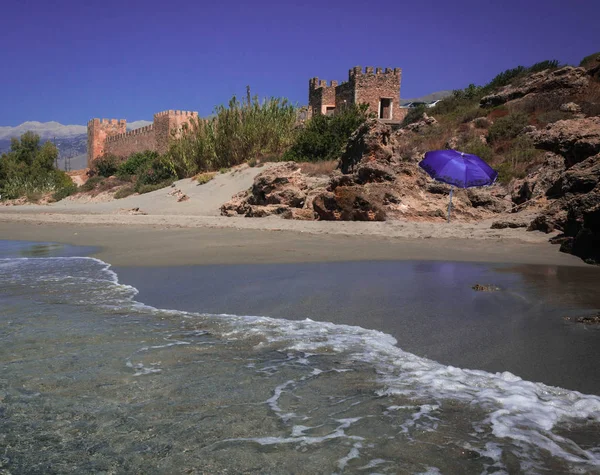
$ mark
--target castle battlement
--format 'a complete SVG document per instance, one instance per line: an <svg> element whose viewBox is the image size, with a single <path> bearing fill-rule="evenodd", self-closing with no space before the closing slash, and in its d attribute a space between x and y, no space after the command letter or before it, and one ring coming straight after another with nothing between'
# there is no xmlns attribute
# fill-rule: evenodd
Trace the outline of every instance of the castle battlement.
<svg viewBox="0 0 600 475"><path fill-rule="evenodd" d="M154 114L154 120L152 124L137 129L126 131L127 120L121 119L104 119L94 118L88 121L88 167L96 159L106 153L125 158L134 153L149 150L164 153L168 150L170 140L179 135L188 123L198 117L198 111L166 110Z"/></svg>
<svg viewBox="0 0 600 475"><path fill-rule="evenodd" d="M123 139L123 138L136 136L149 134L153 132L154 128L154 124L150 124L136 129L130 130L124 133L113 135L106 137L106 142L116 142Z"/></svg>
<svg viewBox="0 0 600 475"><path fill-rule="evenodd" d="M403 118L406 111L400 107L401 68L387 68L367 66L363 70L362 66L355 66L348 71L348 81L341 82L321 80L317 77L309 78L309 115L320 114L335 114L337 110L352 104L367 104L369 111L381 119L398 121Z"/></svg>
<svg viewBox="0 0 600 475"><path fill-rule="evenodd" d="M173 116L180 116L191 117L198 116L198 112L192 111L172 110L168 110L166 111L162 111L154 114L154 117Z"/></svg>

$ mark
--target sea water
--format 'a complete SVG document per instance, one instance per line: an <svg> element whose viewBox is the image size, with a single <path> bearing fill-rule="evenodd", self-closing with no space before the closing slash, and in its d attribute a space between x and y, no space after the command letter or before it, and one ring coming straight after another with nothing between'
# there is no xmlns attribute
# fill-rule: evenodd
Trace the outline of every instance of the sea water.
<svg viewBox="0 0 600 475"><path fill-rule="evenodd" d="M255 316L205 314L153 308L136 301L136 288L121 284L108 264L93 258L73 256L42 246L31 256L31 248L14 245L0 255L0 474L104 473L286 473L309 474L360 473L600 473L600 397L524 380L508 372L493 373L447 366L402 350L391 336L375 330L303 319L296 321Z"/></svg>

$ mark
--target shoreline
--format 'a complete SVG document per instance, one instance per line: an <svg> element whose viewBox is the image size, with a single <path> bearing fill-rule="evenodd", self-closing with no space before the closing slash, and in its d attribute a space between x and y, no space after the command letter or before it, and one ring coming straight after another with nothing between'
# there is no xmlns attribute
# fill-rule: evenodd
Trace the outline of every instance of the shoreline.
<svg viewBox="0 0 600 475"><path fill-rule="evenodd" d="M558 247L548 243L546 234L542 236L545 241L527 242L514 238L438 237L414 237L408 232L398 236L384 230L410 228L413 223L407 222L395 223L388 226L384 223L339 223L317 222L320 232L297 221L296 230L281 230L276 222L290 223L285 220L264 220L260 218L228 218L232 221L264 226L260 228L213 227L197 222L195 227L185 227L168 224L168 216L120 216L124 220L109 223L91 219L77 222L52 221L53 215L46 215L46 219L40 220L38 215L32 215L30 220L6 219L7 214L0 213L0 238L10 240L53 242L99 248L93 255L115 266L168 266L295 263L356 261L400 261L413 260L548 265L594 268L577 257L559 252ZM357 233L355 227L345 224L372 225L370 234ZM444 225L437 223L437 227L444 230Z"/></svg>

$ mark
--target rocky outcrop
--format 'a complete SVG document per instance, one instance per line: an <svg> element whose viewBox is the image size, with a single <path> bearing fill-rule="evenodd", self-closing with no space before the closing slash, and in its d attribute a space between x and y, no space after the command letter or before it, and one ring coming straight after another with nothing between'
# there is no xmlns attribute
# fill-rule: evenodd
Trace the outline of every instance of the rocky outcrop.
<svg viewBox="0 0 600 475"><path fill-rule="evenodd" d="M565 161L563 157L551 152L547 152L543 163L540 168L523 179L516 180L512 183L511 190L511 198L514 204L521 205L535 199L543 198L559 179L565 170Z"/></svg>
<svg viewBox="0 0 600 475"><path fill-rule="evenodd" d="M308 176L302 173L298 165L293 162L286 162L269 167L256 177L250 190L238 193L229 201L221 206L221 214L225 216L232 216L241 215L249 217L261 217L275 215L290 218L306 219L310 216L315 217L312 208L312 200L314 196L314 190L324 186L328 180L320 178ZM291 210L306 209L303 213Z"/></svg>
<svg viewBox="0 0 600 475"><path fill-rule="evenodd" d="M562 155L565 159L565 165L568 168L585 159L600 152L600 117L590 117L565 120L561 120L548 125L545 129L531 132L527 134L533 141L535 146L540 149L547 150Z"/></svg>
<svg viewBox="0 0 600 475"><path fill-rule="evenodd" d="M285 218L302 219L368 221L380 221L399 218L445 220L448 203L449 186L433 181L418 165L418 159L403 152L407 137L415 137L416 132L405 129L395 131L388 125L376 119L372 119L365 122L351 137L339 161L338 169L327 177L315 178L302 174L298 165L292 162L274 165L256 177L251 189L235 196L221 207L221 213L226 216L241 215L251 217L278 215ZM491 189L473 189L466 190L455 189L453 201L453 217L471 220L483 218L507 210L510 206L510 201L500 198L507 193L494 194ZM431 121L425 121L427 127L435 124Z"/></svg>
<svg viewBox="0 0 600 475"><path fill-rule="evenodd" d="M431 127L438 124L438 121L433 117L428 116L426 113L423 113L421 119L406 126L405 129L406 130L414 132L422 132Z"/></svg>
<svg viewBox="0 0 600 475"><path fill-rule="evenodd" d="M483 97L480 102L481 107L491 107L500 105L512 100L518 99L526 96L530 94L571 94L579 92L586 88L590 81L588 73L585 68L580 68L568 66L554 70L547 70L536 73L529 76L519 83L506 86L496 93Z"/></svg>
<svg viewBox="0 0 600 475"><path fill-rule="evenodd" d="M600 264L600 153L583 161L564 171L549 192L555 198L543 212L533 220L528 229L549 232L559 230L563 232L558 241L561 245L561 251L571 253L591 263Z"/></svg>

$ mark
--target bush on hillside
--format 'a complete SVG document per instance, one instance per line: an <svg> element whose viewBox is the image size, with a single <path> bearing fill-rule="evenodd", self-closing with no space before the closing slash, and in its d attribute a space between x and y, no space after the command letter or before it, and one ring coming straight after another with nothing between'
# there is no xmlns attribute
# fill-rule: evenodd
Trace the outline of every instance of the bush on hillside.
<svg viewBox="0 0 600 475"><path fill-rule="evenodd" d="M317 115L308 120L303 128L299 130L294 143L288 151L283 154L283 159L288 160L302 162L306 161L311 162L333 160L339 158L343 149L353 132L369 118L366 104L348 106L332 116Z"/></svg>
<svg viewBox="0 0 600 475"><path fill-rule="evenodd" d="M423 104L416 107L410 108L407 114L404 118L402 122L401 127L405 127L420 120L424 114L428 111L427 105Z"/></svg>
<svg viewBox="0 0 600 475"><path fill-rule="evenodd" d="M579 66L582 67L587 67L590 65L594 64L594 63L600 56L600 51L593 54L587 56L582 59Z"/></svg>
<svg viewBox="0 0 600 475"><path fill-rule="evenodd" d="M142 169L147 168L148 164L159 157L158 152L146 150L147 151L135 153L130 156L123 162L119 165L116 174L119 178L126 180L138 174Z"/></svg>
<svg viewBox="0 0 600 475"><path fill-rule="evenodd" d="M148 185L152 186L161 185L167 186L173 183L178 177L171 163L164 157L159 156L139 170L135 186L135 191L140 192L144 187Z"/></svg>
<svg viewBox="0 0 600 475"><path fill-rule="evenodd" d="M524 127L528 125L528 115L521 112L514 112L502 117L498 118L489 129L487 138L490 143L493 143L502 140L511 139L516 137L520 134Z"/></svg>
<svg viewBox="0 0 600 475"><path fill-rule="evenodd" d="M102 177L109 177L115 175L118 169L120 162L119 158L111 154L104 154L94 160L91 167L90 166L92 175L98 175Z"/></svg>

